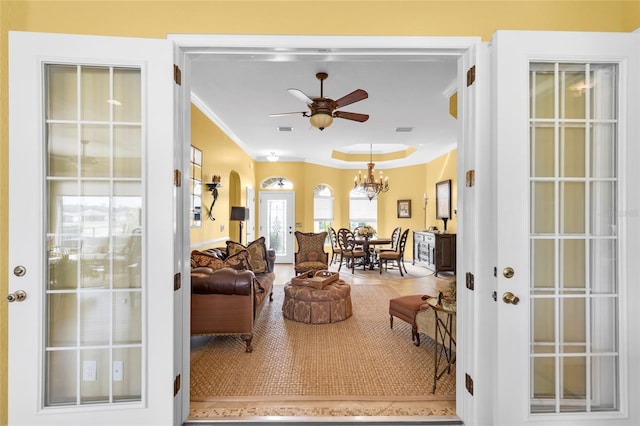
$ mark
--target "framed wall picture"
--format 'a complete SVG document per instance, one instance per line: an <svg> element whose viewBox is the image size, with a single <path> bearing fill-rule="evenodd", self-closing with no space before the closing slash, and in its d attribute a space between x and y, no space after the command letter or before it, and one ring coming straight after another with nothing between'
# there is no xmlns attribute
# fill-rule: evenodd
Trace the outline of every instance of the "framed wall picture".
<svg viewBox="0 0 640 426"><path fill-rule="evenodd" d="M411 200L398 200L397 203L397 217L400 218L411 218Z"/></svg>
<svg viewBox="0 0 640 426"><path fill-rule="evenodd" d="M451 219L451 180L447 180L436 183L436 219Z"/></svg>

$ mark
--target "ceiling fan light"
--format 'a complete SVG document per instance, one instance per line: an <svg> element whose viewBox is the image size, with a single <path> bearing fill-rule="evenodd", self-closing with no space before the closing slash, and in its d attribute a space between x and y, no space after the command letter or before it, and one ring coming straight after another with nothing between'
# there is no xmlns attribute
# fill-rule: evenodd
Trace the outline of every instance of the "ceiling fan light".
<svg viewBox="0 0 640 426"><path fill-rule="evenodd" d="M278 161L279 157L275 152L271 152L270 154L266 156L266 159L270 162L274 162Z"/></svg>
<svg viewBox="0 0 640 426"><path fill-rule="evenodd" d="M323 113L318 113L311 115L310 120L311 125L322 130L327 127L331 125L333 121L333 117L329 114Z"/></svg>

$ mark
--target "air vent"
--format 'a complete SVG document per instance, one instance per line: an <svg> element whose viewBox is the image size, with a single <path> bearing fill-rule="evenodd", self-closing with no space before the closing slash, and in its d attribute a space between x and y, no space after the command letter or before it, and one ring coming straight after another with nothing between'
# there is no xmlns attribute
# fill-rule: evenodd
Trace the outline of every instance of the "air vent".
<svg viewBox="0 0 640 426"><path fill-rule="evenodd" d="M395 130L397 132L412 132L413 128L414 127L396 127Z"/></svg>
<svg viewBox="0 0 640 426"><path fill-rule="evenodd" d="M285 127L279 126L281 127L277 127L277 130L281 132L290 132L294 129L291 127Z"/></svg>

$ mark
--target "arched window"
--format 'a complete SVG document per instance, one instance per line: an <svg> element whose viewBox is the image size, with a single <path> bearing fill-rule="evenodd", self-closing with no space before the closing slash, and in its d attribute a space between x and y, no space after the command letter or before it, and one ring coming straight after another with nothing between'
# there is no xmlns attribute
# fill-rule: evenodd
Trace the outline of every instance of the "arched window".
<svg viewBox="0 0 640 426"><path fill-rule="evenodd" d="M324 231L328 232L329 227L331 227L334 219L333 212L333 201L334 199L332 191L330 187L324 184L319 184L314 189L314 232L320 232Z"/></svg>
<svg viewBox="0 0 640 426"><path fill-rule="evenodd" d="M271 177L262 181L261 185L261 189L277 190L275 189L289 190L293 189L293 185L291 181L283 177Z"/></svg>
<svg viewBox="0 0 640 426"><path fill-rule="evenodd" d="M377 229L377 198L371 199L370 201L365 193L356 189L350 190L349 203L349 213L350 229L354 229L357 227L367 225L371 226L375 229Z"/></svg>

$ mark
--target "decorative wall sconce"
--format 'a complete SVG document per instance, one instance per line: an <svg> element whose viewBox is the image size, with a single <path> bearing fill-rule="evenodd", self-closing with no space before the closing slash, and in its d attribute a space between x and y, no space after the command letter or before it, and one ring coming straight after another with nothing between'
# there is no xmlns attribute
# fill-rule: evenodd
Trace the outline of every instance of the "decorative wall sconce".
<svg viewBox="0 0 640 426"><path fill-rule="evenodd" d="M215 221L215 219L212 214L213 207L218 198L218 188L222 187L221 181L221 177L218 175L213 175L212 182L206 184L209 191L211 191L213 198L212 202L209 209L208 216L210 220Z"/></svg>
<svg viewBox="0 0 640 426"><path fill-rule="evenodd" d="M428 200L429 198L427 193L425 192L423 195L423 200L424 220L424 230L427 230L427 217L426 219L427 213L427 208Z"/></svg>

